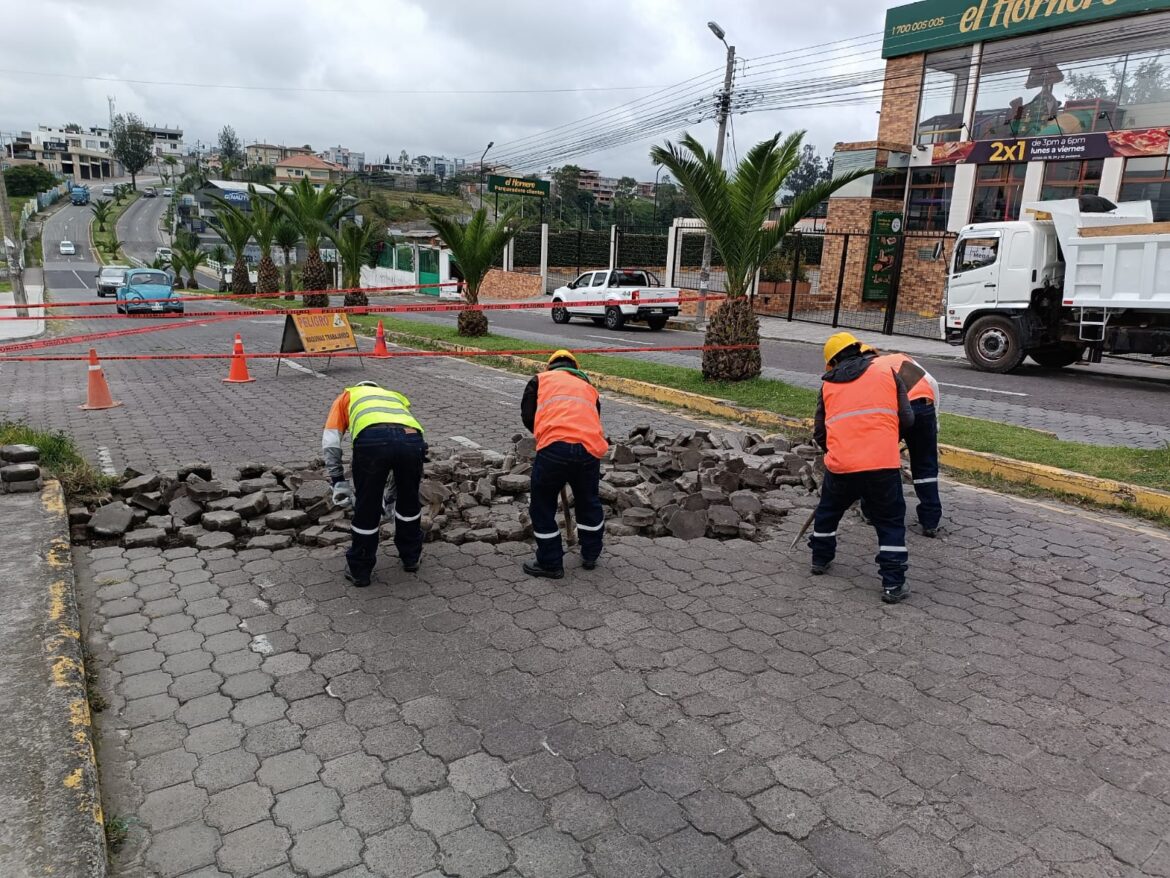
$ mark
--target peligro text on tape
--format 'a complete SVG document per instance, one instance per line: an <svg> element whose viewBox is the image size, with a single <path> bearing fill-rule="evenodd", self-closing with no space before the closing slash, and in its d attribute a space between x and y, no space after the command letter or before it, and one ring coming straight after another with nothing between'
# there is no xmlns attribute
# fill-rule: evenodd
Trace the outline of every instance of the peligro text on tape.
<svg viewBox="0 0 1170 878"><path fill-rule="evenodd" d="M168 323L137 328L117 330L51 338L44 338L26 342L16 343L0 346L0 355L22 351L77 344L86 344L97 341L179 329L190 326L190 323L168 322ZM202 325L239 319L234 317L218 317L197 321Z"/></svg>
<svg viewBox="0 0 1170 878"><path fill-rule="evenodd" d="M335 351L318 353L302 352L221 353L143 354L110 354L100 356L101 362L138 361L225 360L239 356L245 359L298 359L366 357L370 354L357 351ZM562 349L542 349L437 351L398 350L389 352L384 358L467 357L547 356ZM759 347L755 344L728 345L655 346L633 349L626 347L601 347L573 349L571 353L583 355L620 353L624 354L662 352L751 350ZM28 355L0 356L0 362L71 362L88 361L88 354L69 354L65 355Z"/></svg>
<svg viewBox="0 0 1170 878"><path fill-rule="evenodd" d="M201 311L170 315L160 312L145 311L138 314L109 313L80 315L57 315L52 319L61 320L128 319L168 319L180 321L216 317L253 317L263 315L321 314L342 312L357 316L402 313L458 312L464 311L541 310L564 306L561 302L541 301L531 302L480 303L472 306L465 303L390 305L339 306L301 308L250 309L242 311ZM644 304L651 309L670 304L722 300L726 296L718 295L686 296L648 300ZM613 302L605 299L572 303L574 308L612 306ZM0 321L44 320L42 316L0 316ZM639 303L623 301L619 304L634 305Z"/></svg>

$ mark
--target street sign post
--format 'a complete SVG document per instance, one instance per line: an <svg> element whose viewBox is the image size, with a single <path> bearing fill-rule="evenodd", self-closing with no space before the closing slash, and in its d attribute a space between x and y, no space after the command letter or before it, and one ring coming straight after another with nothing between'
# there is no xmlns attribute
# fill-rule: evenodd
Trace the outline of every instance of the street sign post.
<svg viewBox="0 0 1170 878"><path fill-rule="evenodd" d="M358 346L346 312L287 315L280 348L280 353L331 353L339 351L358 350ZM277 375L280 367L281 358L277 359ZM327 367L331 357L326 362Z"/></svg>

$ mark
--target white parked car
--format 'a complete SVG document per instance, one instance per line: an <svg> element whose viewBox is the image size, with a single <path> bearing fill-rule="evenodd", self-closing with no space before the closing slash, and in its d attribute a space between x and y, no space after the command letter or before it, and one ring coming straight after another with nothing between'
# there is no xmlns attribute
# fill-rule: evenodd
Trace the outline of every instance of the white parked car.
<svg viewBox="0 0 1170 878"><path fill-rule="evenodd" d="M160 259L169 262L172 257L172 250L168 247L157 247L155 253L155 259Z"/></svg>
<svg viewBox="0 0 1170 878"><path fill-rule="evenodd" d="M107 186L102 189L102 195L107 196L112 196L116 193L114 187L110 186Z"/></svg>
<svg viewBox="0 0 1170 878"><path fill-rule="evenodd" d="M171 197L173 194L173 188L169 187L162 188L162 197Z"/></svg>
<svg viewBox="0 0 1170 878"><path fill-rule="evenodd" d="M651 330L662 330L669 319L679 314L679 302L662 300L677 300L680 294L679 289L662 287L654 273L639 269L616 269L585 272L572 282L555 290L552 295L555 304L551 311L552 321L563 325L576 316L589 317L596 325L618 330L628 321L645 322Z"/></svg>
<svg viewBox="0 0 1170 878"><path fill-rule="evenodd" d="M71 241L63 240L59 243L59 255L75 255L76 251L75 246Z"/></svg>

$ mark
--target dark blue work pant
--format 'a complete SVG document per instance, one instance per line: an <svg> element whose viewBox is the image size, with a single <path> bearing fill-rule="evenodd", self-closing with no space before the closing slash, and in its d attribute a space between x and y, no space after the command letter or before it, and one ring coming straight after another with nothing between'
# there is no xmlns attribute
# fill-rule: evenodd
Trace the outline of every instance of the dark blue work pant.
<svg viewBox="0 0 1170 878"><path fill-rule="evenodd" d="M595 561L601 553L603 542L604 514L599 496L600 460L588 452L582 444L555 442L536 452L531 475L530 515L536 540L536 560L538 565L549 570L562 570L564 550L556 515L561 490L567 485L571 487L575 500L576 522L582 557L585 561Z"/></svg>
<svg viewBox="0 0 1170 878"><path fill-rule="evenodd" d="M900 469L884 469L843 474L825 471L820 499L814 515L813 531L809 539L813 565L826 566L835 558L838 525L845 512L857 501L862 501L867 515L878 536L879 548L876 558L884 588L893 589L904 583L908 562L905 534L905 501L903 496Z"/></svg>
<svg viewBox="0 0 1170 878"><path fill-rule="evenodd" d="M368 578L375 565L383 508L384 492L389 476L393 475L397 492L394 507L396 549L403 564L409 566L418 562L423 541L419 492L426 446L422 434L389 424L376 424L361 431L353 443L352 475L355 499L352 523L352 541L347 557L351 572L359 579Z"/></svg>
<svg viewBox="0 0 1170 878"><path fill-rule="evenodd" d="M912 400L915 423L905 438L909 453L913 483L918 500L916 511L919 523L925 529L937 529L941 521L942 509L938 486L939 465L938 460L938 421L934 403L927 399Z"/></svg>

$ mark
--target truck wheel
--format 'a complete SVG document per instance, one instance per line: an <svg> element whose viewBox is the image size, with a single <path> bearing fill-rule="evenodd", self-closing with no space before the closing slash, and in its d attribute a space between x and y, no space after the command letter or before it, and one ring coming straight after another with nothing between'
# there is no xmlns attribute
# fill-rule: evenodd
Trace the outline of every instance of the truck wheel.
<svg viewBox="0 0 1170 878"><path fill-rule="evenodd" d="M605 326L605 317L591 317L592 322L596 326L601 327Z"/></svg>
<svg viewBox="0 0 1170 878"><path fill-rule="evenodd" d="M1075 344L1066 344L1054 349L1030 352L1028 356L1039 366L1050 369L1059 369L1073 364L1080 360L1083 353L1083 346Z"/></svg>
<svg viewBox="0 0 1170 878"><path fill-rule="evenodd" d="M606 308L604 319L605 327L611 330L618 330L622 329L625 323L625 318L619 307L611 306Z"/></svg>
<svg viewBox="0 0 1170 878"><path fill-rule="evenodd" d="M551 311L551 316L554 323L561 324L566 324L570 322L571 317L568 311L563 306L555 305ZM562 300L555 300L553 301L558 303Z"/></svg>
<svg viewBox="0 0 1170 878"><path fill-rule="evenodd" d="M978 319L966 333L964 347L967 358L978 370L998 373L1007 373L1018 367L1025 356L1015 325L1010 319L995 314Z"/></svg>
<svg viewBox="0 0 1170 878"><path fill-rule="evenodd" d="M666 325L669 319L664 315L662 316L655 316L647 318L647 323L651 331L657 331L662 330Z"/></svg>

